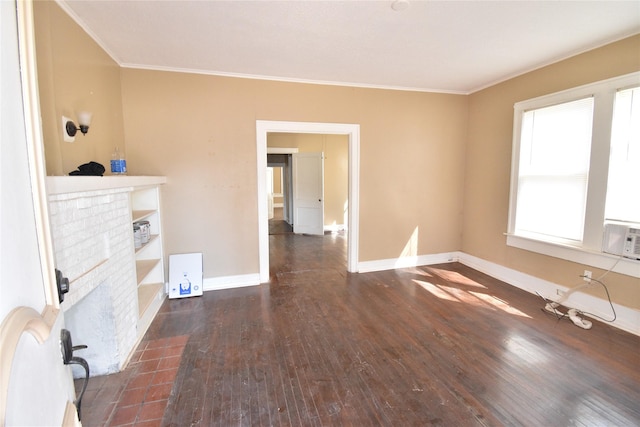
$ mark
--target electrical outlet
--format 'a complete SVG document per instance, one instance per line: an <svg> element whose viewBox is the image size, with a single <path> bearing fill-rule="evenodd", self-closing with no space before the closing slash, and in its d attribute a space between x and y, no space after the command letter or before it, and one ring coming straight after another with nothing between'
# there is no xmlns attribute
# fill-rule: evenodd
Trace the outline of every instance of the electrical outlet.
<svg viewBox="0 0 640 427"><path fill-rule="evenodd" d="M583 280L587 282L591 282L592 276L592 272L587 270L584 270L583 275Z"/></svg>

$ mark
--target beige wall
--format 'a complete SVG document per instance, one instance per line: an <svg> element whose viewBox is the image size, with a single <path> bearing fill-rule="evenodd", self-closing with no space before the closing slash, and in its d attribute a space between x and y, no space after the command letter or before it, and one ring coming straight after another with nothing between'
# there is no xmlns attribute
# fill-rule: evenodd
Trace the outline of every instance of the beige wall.
<svg viewBox="0 0 640 427"><path fill-rule="evenodd" d="M124 147L120 74L120 67L53 1L35 1L34 13L40 97L47 171L48 175L66 175L82 164L92 161L101 163L110 175L110 159L115 146ZM91 111L94 117L87 135L77 132L74 143L63 142L62 114L69 117L77 124L77 111Z"/></svg>
<svg viewBox="0 0 640 427"><path fill-rule="evenodd" d="M281 133L269 133L267 140L267 147L290 148L298 148L300 152L324 152L324 226L347 225L346 210L348 198L348 147L349 139L347 135L307 134Z"/></svg>
<svg viewBox="0 0 640 427"><path fill-rule="evenodd" d="M464 158L467 100L462 96L310 85L129 69L122 70L123 100L129 167L132 174L165 174L169 181L164 190L167 253L203 251L205 260L205 278L258 272L256 145L255 120L264 120L355 123L361 124L360 225L360 261L398 257L416 227L420 228L419 253L435 253L455 250L461 246L462 195L464 171L459 167Z"/></svg>
<svg viewBox="0 0 640 427"><path fill-rule="evenodd" d="M578 276L585 268L592 271L595 278L603 272L594 268L506 246L505 233L507 229L514 104L516 102L640 70L640 36L636 36L602 48L591 51L499 84L469 96L469 117L464 206L463 251L476 256L561 285L571 287L582 282ZM640 308L640 279L611 273L606 280L614 300L623 305L634 308ZM605 298L602 288L597 287L590 293Z"/></svg>

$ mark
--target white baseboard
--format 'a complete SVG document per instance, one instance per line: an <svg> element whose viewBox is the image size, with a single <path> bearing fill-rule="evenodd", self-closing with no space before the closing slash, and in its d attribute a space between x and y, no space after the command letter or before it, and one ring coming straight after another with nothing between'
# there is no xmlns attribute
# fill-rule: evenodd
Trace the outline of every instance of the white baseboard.
<svg viewBox="0 0 640 427"><path fill-rule="evenodd" d="M334 224L332 225L325 225L323 229L324 229L325 232L329 231L330 232L337 232L345 230L345 225L343 224Z"/></svg>
<svg viewBox="0 0 640 427"><path fill-rule="evenodd" d="M483 273L533 294L538 294L550 300L558 300L557 291L567 292L569 288L497 264L460 252L459 257L459 262ZM613 315L609 301L581 292L575 292L562 304L586 313L591 313L606 319L612 319ZM615 321L608 324L633 334L640 336L640 311L614 303L613 306L617 315Z"/></svg>
<svg viewBox="0 0 640 427"><path fill-rule="evenodd" d="M226 276L211 278L205 278L203 281L203 290L206 291L227 289L251 286L255 286L260 284L260 276L257 272L256 274L250 274L231 276Z"/></svg>
<svg viewBox="0 0 640 427"><path fill-rule="evenodd" d="M389 270L400 268L416 267L417 266L437 264L458 261L458 252L450 252L452 253L447 253L397 258L363 262L358 263L358 272L362 273Z"/></svg>

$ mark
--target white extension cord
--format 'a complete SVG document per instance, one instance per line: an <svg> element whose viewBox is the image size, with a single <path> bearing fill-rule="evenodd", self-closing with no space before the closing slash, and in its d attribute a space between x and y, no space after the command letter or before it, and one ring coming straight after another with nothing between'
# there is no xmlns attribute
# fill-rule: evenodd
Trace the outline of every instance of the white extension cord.
<svg viewBox="0 0 640 427"><path fill-rule="evenodd" d="M578 311L575 309L569 309L566 314L569 318L575 325L584 329L591 329L592 326L592 322L584 319L578 315ZM565 314L556 309L561 305L555 302L545 304L545 310L555 315L565 316Z"/></svg>

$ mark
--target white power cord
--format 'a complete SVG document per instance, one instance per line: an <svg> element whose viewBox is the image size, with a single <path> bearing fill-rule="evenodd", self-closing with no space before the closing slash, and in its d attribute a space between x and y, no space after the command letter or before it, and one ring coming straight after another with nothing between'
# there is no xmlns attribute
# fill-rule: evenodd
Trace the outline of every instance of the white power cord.
<svg viewBox="0 0 640 427"><path fill-rule="evenodd" d="M607 288L601 280L613 270L622 257L619 257L610 269L605 272L596 279L588 278L588 281L577 286L564 293L558 301L554 301L548 302L549 300L545 299L547 302L544 309L549 312L557 316L564 317L566 316L577 326L584 329L590 329L592 326L592 322L583 318L578 314L583 314L576 309L569 308L566 314L558 310L558 307L568 299L570 295L585 288L590 286L594 282L601 284L604 288L607 294L613 313L613 320L603 319L598 316L594 316L606 321L610 322L615 320L616 316Z"/></svg>
<svg viewBox="0 0 640 427"><path fill-rule="evenodd" d="M584 329L590 329L592 326L592 322L582 318L578 314L578 309L569 309L567 313L563 313L557 309L561 304L557 302L550 302L545 305L545 310L555 315L563 316L567 316L575 325Z"/></svg>

